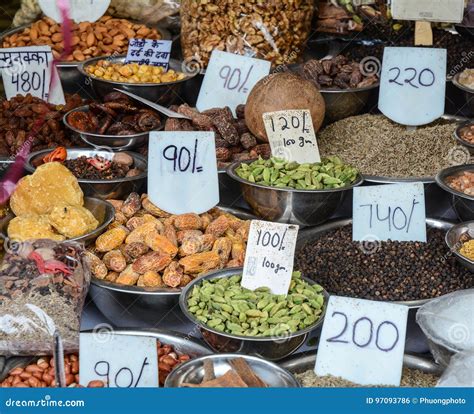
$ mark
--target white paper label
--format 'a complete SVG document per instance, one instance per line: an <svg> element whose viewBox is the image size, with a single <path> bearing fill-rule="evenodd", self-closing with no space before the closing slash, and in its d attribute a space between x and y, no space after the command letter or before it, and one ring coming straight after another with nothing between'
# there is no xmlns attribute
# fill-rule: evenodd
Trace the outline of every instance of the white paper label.
<svg viewBox="0 0 474 414"><path fill-rule="evenodd" d="M295 161L299 163L309 163L320 162L320 155L312 121L311 115L309 110L287 110L283 111L272 112L263 114L263 118L266 130L273 156L290 161Z"/></svg>
<svg viewBox="0 0 474 414"><path fill-rule="evenodd" d="M378 106L381 112L389 118L400 124L414 126L427 124L435 120L444 114L446 82L446 68L447 56L446 49L391 47L385 47L380 85L379 101Z"/></svg>
<svg viewBox="0 0 474 414"><path fill-rule="evenodd" d="M362 242L375 243L388 240L405 241L415 241L426 242L426 215L424 189L423 183L405 183L403 184L395 184L359 187L354 188L353 197L353 240Z"/></svg>
<svg viewBox="0 0 474 414"><path fill-rule="evenodd" d="M437 22L445 22L458 23L463 20L464 4L464 0L392 0L392 14L394 19L401 20L412 20L421 21L423 20Z"/></svg>
<svg viewBox="0 0 474 414"><path fill-rule="evenodd" d="M266 76L270 73L271 63L268 61L248 57L231 53L214 50L212 53L199 94L196 106L199 111L203 111L208 109L227 106L232 110L235 116L235 108L240 104L245 104L249 93L256 83L262 78Z"/></svg>
<svg viewBox="0 0 474 414"><path fill-rule="evenodd" d="M219 189L217 164L215 152L215 140L213 132L165 132L151 131L149 140L148 171L148 192L150 200L161 209L172 214L194 213L201 214L216 206L219 202Z"/></svg>
<svg viewBox="0 0 474 414"><path fill-rule="evenodd" d="M287 295L290 284L293 270L294 254L299 226L275 223L257 220L253 220L250 227L241 285L248 289L254 290L260 287L267 287L271 289L272 293L282 295Z"/></svg>
<svg viewBox="0 0 474 414"><path fill-rule="evenodd" d="M92 22L96 21L105 14L110 4L111 0L66 0L69 7L69 17L77 23L84 21ZM61 22L62 18L60 10L57 4L59 1L47 0L39 0L38 3L43 13L57 22Z"/></svg>
<svg viewBox="0 0 474 414"><path fill-rule="evenodd" d="M172 45L172 41L168 40L133 39L130 39L126 60L127 63L134 62L145 65L162 66L168 69Z"/></svg>
<svg viewBox="0 0 474 414"><path fill-rule="evenodd" d="M62 88L56 69L52 64L53 60L52 50L50 46L32 46L30 47L8 48L0 49L0 67L6 96L8 100L19 94L24 95L30 94L44 100L57 105L65 104L64 94Z"/></svg>
<svg viewBox="0 0 474 414"><path fill-rule="evenodd" d="M318 376L330 375L340 377L361 385L386 385L399 386L401 380L405 342L408 307L389 303L334 296L330 296L317 353L315 372Z"/></svg>
<svg viewBox="0 0 474 414"><path fill-rule="evenodd" d="M108 387L115 388L158 387L158 358L155 338L127 335L116 335L111 332L105 334L98 331L93 333L80 333L80 384L86 386L92 380L102 380Z"/></svg>

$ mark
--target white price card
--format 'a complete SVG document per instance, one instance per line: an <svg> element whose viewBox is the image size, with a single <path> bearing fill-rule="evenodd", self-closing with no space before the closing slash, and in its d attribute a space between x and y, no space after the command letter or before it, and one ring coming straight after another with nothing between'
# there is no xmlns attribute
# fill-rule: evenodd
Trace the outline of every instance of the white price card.
<svg viewBox="0 0 474 414"><path fill-rule="evenodd" d="M104 15L110 4L111 0L61 0L67 5L69 17L77 23L85 21L90 22L96 21ZM62 22L62 17L59 5L60 1L46 0L38 0L39 5L43 13L57 22Z"/></svg>
<svg viewBox="0 0 474 414"><path fill-rule="evenodd" d="M169 63L172 45L172 41L168 40L135 39L130 39L126 60L127 63L134 62L142 64L157 66L162 66L167 69Z"/></svg>
<svg viewBox="0 0 474 414"><path fill-rule="evenodd" d="M463 19L464 5L464 0L392 0L391 7L393 18L399 20L406 20L440 22L460 23Z"/></svg>
<svg viewBox="0 0 474 414"><path fill-rule="evenodd" d="M80 384L86 386L90 381L99 380L103 381L107 387L117 388L159 387L158 374L158 360L156 344L156 338L128 335L116 334L108 330L99 330L94 333L80 333Z"/></svg>
<svg viewBox="0 0 474 414"><path fill-rule="evenodd" d="M310 111L308 110L286 110L284 111L271 112L263 114L263 119L273 156L290 161L295 161L299 163L309 163L320 162L320 156Z"/></svg>
<svg viewBox="0 0 474 414"><path fill-rule="evenodd" d="M52 65L53 59L52 51L50 46L31 46L29 47L7 48L0 49L0 67L6 96L8 100L19 94L24 95L30 94L44 100L57 105L65 104L64 94L62 88L56 68Z"/></svg>
<svg viewBox="0 0 474 414"><path fill-rule="evenodd" d="M217 165L215 150L215 140L213 132L166 132L152 131L150 135L148 161L148 192L150 200L161 209L172 214L194 213L201 214L216 206L219 202L219 189Z"/></svg>
<svg viewBox="0 0 474 414"><path fill-rule="evenodd" d="M389 240L404 241L415 241L426 242L426 216L424 187L423 183L405 183L401 184L394 184L358 187L354 188L353 195L353 240L370 243Z"/></svg>
<svg viewBox="0 0 474 414"><path fill-rule="evenodd" d="M435 120L444 114L446 82L446 76L447 54L446 49L403 47L386 47L384 50L383 63L381 75L378 107L385 116L400 124L412 126L417 126L427 124Z"/></svg>
<svg viewBox="0 0 474 414"><path fill-rule="evenodd" d="M290 286L293 269L296 242L299 226L276 223L256 220L252 220L249 233L241 285L245 288L252 290L262 287L269 287L272 293L280 295L286 295Z"/></svg>
<svg viewBox="0 0 474 414"><path fill-rule="evenodd" d="M384 385L399 386L402 372L408 310L407 306L382 302L335 296L330 296L325 316L316 359L315 373L319 376L330 375L340 377L361 385Z"/></svg>
<svg viewBox="0 0 474 414"><path fill-rule="evenodd" d="M212 108L229 106L235 116L235 108L240 104L245 104L249 93L256 83L262 78L266 76L270 73L271 63L267 61L226 52L215 50L212 53L199 94L196 106L199 111L203 111Z"/></svg>

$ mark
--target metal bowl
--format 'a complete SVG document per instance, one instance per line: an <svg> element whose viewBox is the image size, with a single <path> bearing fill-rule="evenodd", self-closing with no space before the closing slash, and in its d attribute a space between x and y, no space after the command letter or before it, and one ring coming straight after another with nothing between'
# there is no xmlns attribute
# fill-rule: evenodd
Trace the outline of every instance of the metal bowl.
<svg viewBox="0 0 474 414"><path fill-rule="evenodd" d="M310 332L321 327L323 322L329 295L323 289L323 294L326 300L324 307L319 319L312 325L302 330L287 335L284 339L271 337L252 337L240 335L235 335L219 331L209 327L195 318L187 309L187 300L194 286L201 283L204 280L227 278L237 274L242 274L242 268L232 268L220 270L194 280L184 288L179 300L179 304L182 311L189 320L198 326L205 341L215 352L224 353L239 353L249 355L254 355L273 361L282 359L292 354L304 344ZM312 285L317 283L307 278L303 279Z"/></svg>
<svg viewBox="0 0 474 414"><path fill-rule="evenodd" d="M454 189L447 185L445 181L448 177L464 171L474 171L474 164L466 164L447 168L439 172L435 178L438 185L446 194L450 194L451 204L452 207L460 221L467 221L474 220L474 196L470 196Z"/></svg>
<svg viewBox="0 0 474 414"><path fill-rule="evenodd" d="M100 149L105 149L119 151L131 150L141 146L148 142L149 135L150 131L146 132L141 132L130 135L109 135L92 133L81 131L71 126L67 120L68 115L76 111L87 112L90 106L86 105L74 109L65 114L63 118L63 121L67 128L79 135L84 142L90 146Z"/></svg>
<svg viewBox="0 0 474 414"><path fill-rule="evenodd" d="M147 177L147 160L141 155L136 153L126 152L132 157L134 162L133 167L141 169L143 172L137 176L120 178L108 180L100 180L78 179L79 184L85 196L103 199L119 199L126 198L131 192L140 192L146 183ZM67 159L75 159L83 156L90 157L99 156L109 160L113 159L114 153L109 151L103 151L91 149L72 148L67 150ZM25 169L32 174L36 169L34 162L41 159L46 155L51 152L51 148L30 154L26 162Z"/></svg>
<svg viewBox="0 0 474 414"><path fill-rule="evenodd" d="M448 247L451 251L455 255L458 262L470 271L474 273L474 261L469 259L461 254L459 251L462 246L462 242L460 242L461 234L468 233L474 237L474 221L470 221L458 224L457 224L450 228L446 234L445 240Z"/></svg>
<svg viewBox="0 0 474 414"><path fill-rule="evenodd" d="M230 361L237 358L243 358L257 375L270 387L287 388L299 388L300 384L292 374L274 363L265 360L254 356L235 354L230 353L226 354L211 355L198 358L189 361L176 367L168 376L164 385L166 387L182 387L185 383L198 384L202 382L204 375L204 361L209 360L213 362L216 377L220 377L232 368Z"/></svg>
<svg viewBox="0 0 474 414"><path fill-rule="evenodd" d="M326 111L325 114L325 122L326 124L338 121L348 117L354 116L362 113L368 102L371 95L376 93L376 89L379 87L379 83L362 88L345 89L343 90L337 89L321 89L320 92L324 98Z"/></svg>
<svg viewBox="0 0 474 414"><path fill-rule="evenodd" d="M248 164L256 160L234 162L228 166L227 173L232 179L240 183L243 197L257 216L265 220L283 223L297 224L301 226L314 226L326 222L342 204L347 193L357 186L361 185L363 181L362 176L359 176L355 183L338 189L316 190L299 190L288 188L280 188L265 186L247 181L239 177L234 171L243 163Z"/></svg>
<svg viewBox="0 0 474 414"><path fill-rule="evenodd" d="M459 89L464 92L465 102L465 103L468 107L471 113L474 113L474 89L471 89L464 85L459 82L459 80L460 72L453 77L452 81L453 85L457 87Z"/></svg>
<svg viewBox="0 0 474 414"><path fill-rule="evenodd" d="M194 77L197 73L192 73L186 72L186 77L181 80L173 82L157 83L132 83L111 81L98 78L90 75L84 68L104 59L104 57L95 57L80 63L77 68L82 75L90 80L91 87L97 96L102 100L108 93L115 92L114 87L126 91L127 91L164 106L168 106L176 102L180 95L182 89L185 83ZM184 72L184 63L175 59L170 59L169 64L169 68L179 72ZM125 63L126 56L113 57L105 58L109 63Z"/></svg>
<svg viewBox="0 0 474 414"><path fill-rule="evenodd" d="M305 372L309 370L314 370L316 362L316 353L307 354L306 352L301 354L297 354L279 362L278 365L287 370L293 374L297 374ZM441 375L443 368L430 359L416 355L405 353L403 357L403 365L408 368L419 370L423 372L437 375Z"/></svg>
<svg viewBox="0 0 474 414"><path fill-rule="evenodd" d="M352 224L352 219L345 219L332 221L321 226L302 230L299 234L296 247L296 252L298 252L307 242L319 239L323 235L328 232L330 232L342 227ZM440 220L427 218L426 223L428 227L444 230L450 229L454 224L449 222ZM421 299L419 300L397 301L391 301L394 303L407 306L411 309L416 309L429 301L431 299ZM333 292L329 292L329 294L334 294Z"/></svg>
<svg viewBox="0 0 474 414"><path fill-rule="evenodd" d="M458 126L455 131L454 134L455 139L462 145L468 149L470 154L474 156L474 144L467 141L461 138L461 134L460 133L461 129L462 129L473 124L474 124L474 121L470 120L463 123Z"/></svg>
<svg viewBox="0 0 474 414"><path fill-rule="evenodd" d="M167 288L145 288L134 286L127 286L98 279L93 277L91 280L90 291L91 298L99 310L112 322L118 326L128 326L135 324L150 326L157 326L157 322L164 317L169 318L173 317L173 311L177 311L180 314L178 305L181 289ZM257 218L246 211L224 207L218 207L244 220L251 220Z"/></svg>
<svg viewBox="0 0 474 414"><path fill-rule="evenodd" d="M94 230L82 236L66 240L73 241L82 242L87 245L95 241L98 236L104 232L109 224L113 221L115 213L114 207L108 202L97 198L85 197L84 200L84 207L90 211L99 222L99 226ZM10 211L4 218L0 219L0 232L3 238L9 237L7 231L9 222L16 216Z"/></svg>

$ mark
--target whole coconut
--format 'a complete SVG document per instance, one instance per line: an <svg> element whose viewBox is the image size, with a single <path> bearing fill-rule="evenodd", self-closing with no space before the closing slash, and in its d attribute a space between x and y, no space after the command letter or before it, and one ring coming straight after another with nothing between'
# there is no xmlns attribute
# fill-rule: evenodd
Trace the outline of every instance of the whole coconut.
<svg viewBox="0 0 474 414"><path fill-rule="evenodd" d="M254 87L249 94L245 108L245 119L248 127L255 136L262 141L268 142L268 138L266 132L262 116L264 113L271 112L294 109L302 110L307 109L310 111L315 132L319 130L323 122L325 114L325 104L324 99L314 84L310 81L301 78L288 72L271 74L260 80Z"/></svg>

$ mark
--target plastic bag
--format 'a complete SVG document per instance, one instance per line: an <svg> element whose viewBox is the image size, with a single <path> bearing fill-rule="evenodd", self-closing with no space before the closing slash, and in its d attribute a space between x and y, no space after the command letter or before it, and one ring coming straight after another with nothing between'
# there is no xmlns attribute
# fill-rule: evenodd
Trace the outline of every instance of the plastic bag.
<svg viewBox="0 0 474 414"><path fill-rule="evenodd" d="M57 330L62 338L65 352L74 352L78 350L81 313L90 282L90 269L83 248L80 244L69 242L57 243L48 239L7 245L7 252L0 268L0 354L5 355L30 355L53 354L53 333Z"/></svg>
<svg viewBox="0 0 474 414"><path fill-rule="evenodd" d="M138 21L147 24L153 24L179 12L179 0L111 0L110 6L105 14L116 17L125 18ZM16 14L13 21L13 26L15 27L32 23L41 17L41 10L37 0L22 0L21 7Z"/></svg>
<svg viewBox="0 0 474 414"><path fill-rule="evenodd" d="M472 306L474 302L474 289L467 289L454 292L440 297L430 301L421 307L418 311L416 317L417 322L428 339L428 343L435 359L438 363L444 366L448 365L452 355L458 352L469 350L474 350L474 314Z"/></svg>
<svg viewBox="0 0 474 414"><path fill-rule="evenodd" d="M288 64L296 61L310 32L312 18L314 9L313 0L275 0L266 2L251 0L244 2L228 0L181 0L181 39L184 58L188 64L207 66L211 53L215 49L271 61L275 65Z"/></svg>
<svg viewBox="0 0 474 414"><path fill-rule="evenodd" d="M451 358L450 364L444 372L437 384L438 387L474 387L474 350L457 354Z"/></svg>

